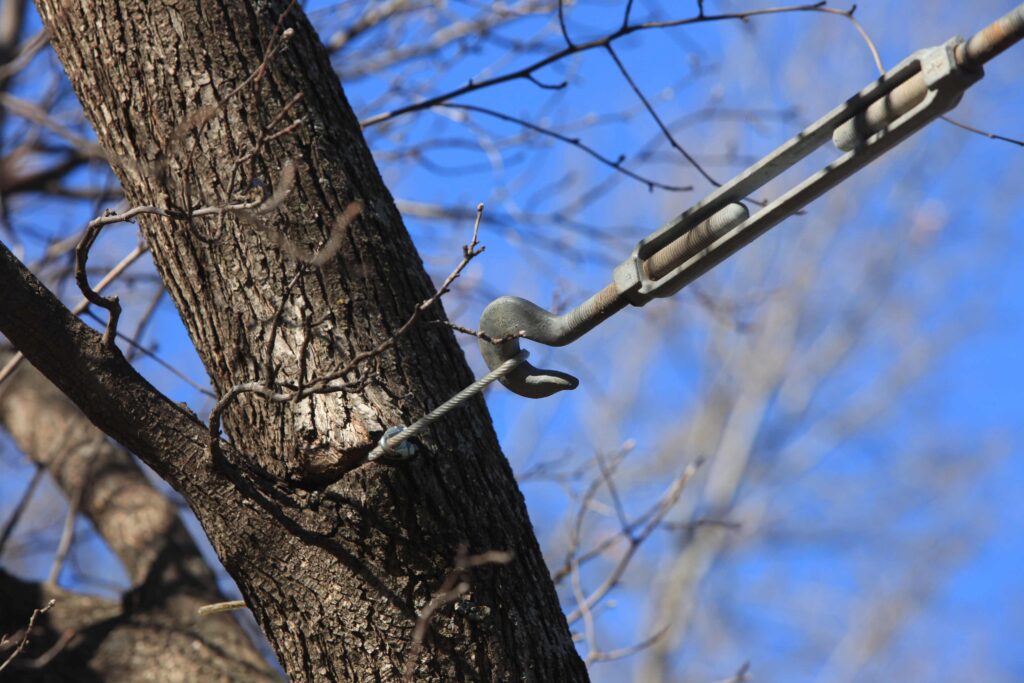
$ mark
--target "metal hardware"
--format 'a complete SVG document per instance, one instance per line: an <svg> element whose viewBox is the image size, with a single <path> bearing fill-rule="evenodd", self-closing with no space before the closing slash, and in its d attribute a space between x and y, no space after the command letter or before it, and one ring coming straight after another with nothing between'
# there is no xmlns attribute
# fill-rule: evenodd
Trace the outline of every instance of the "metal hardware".
<svg viewBox="0 0 1024 683"><path fill-rule="evenodd" d="M910 110L924 99L930 89L938 88L942 79L961 78L966 74L976 74L961 91L982 76L982 65L1024 37L1024 3L977 33L967 41L954 39L939 47L920 52L920 71L884 97L877 100L834 131L833 140L837 148L849 152L867 136L881 129ZM950 107L955 106L959 98Z"/></svg>
<svg viewBox="0 0 1024 683"><path fill-rule="evenodd" d="M677 235L647 263L637 253L615 268L613 282L568 313L558 316L520 297L504 296L490 303L483 311L479 326L481 331L492 339L505 339L498 343L482 339L479 345L487 366L493 369L521 350L518 335L551 346L561 346L572 342L629 304L641 306L654 298L672 295L682 286L675 277L663 276L672 259L682 259L701 252L712 241L746 218L747 209L740 204L729 204L711 217L696 224L692 221L680 224L680 228L693 227ZM542 398L562 390L575 389L579 381L565 372L540 369L525 361L500 381L515 393L532 398ZM651 275L660 279L651 282Z"/></svg>
<svg viewBox="0 0 1024 683"><path fill-rule="evenodd" d="M392 445L388 442L406 430L405 425L391 426L386 430L379 441L378 446L371 453L368 459L372 461L380 459L397 463L409 461L417 455L417 449L414 442L405 440Z"/></svg>
<svg viewBox="0 0 1024 683"><path fill-rule="evenodd" d="M401 425L388 428L377 445L367 456L368 461L373 462L378 460L393 464L407 462L417 455L418 447L412 440L434 423L452 411L465 405L470 399L483 391L490 383L505 376L526 360L530 353L525 350L521 350L502 362L490 372L472 383L419 419L408 427Z"/></svg>
<svg viewBox="0 0 1024 683"><path fill-rule="evenodd" d="M520 351L519 336L551 346L562 346L575 340L629 304L641 307L653 298L670 296L841 182L956 105L968 87L984 76L980 64L1024 36L1024 3L967 41L956 37L939 46L915 52L871 84L673 220L638 243L629 258L613 270L613 282L570 312L559 317L524 299L505 295L484 308L479 330L498 343L482 339L479 347L488 366L493 369ZM749 216L744 200L834 138L845 153ZM578 379L560 371L540 369L524 361L500 381L514 393L538 399L578 386Z"/></svg>

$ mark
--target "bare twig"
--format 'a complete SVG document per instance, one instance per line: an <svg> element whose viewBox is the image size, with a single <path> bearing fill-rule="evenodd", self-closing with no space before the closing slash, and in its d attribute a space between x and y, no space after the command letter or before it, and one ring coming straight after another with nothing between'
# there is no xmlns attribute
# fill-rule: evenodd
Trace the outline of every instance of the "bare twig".
<svg viewBox="0 0 1024 683"><path fill-rule="evenodd" d="M107 156L99 145L69 130L57 122L43 109L34 104L9 94L0 92L0 106L23 118L51 131L69 143L86 156L97 159L108 160Z"/></svg>
<svg viewBox="0 0 1024 683"><path fill-rule="evenodd" d="M634 0L627 0L626 6L624 12L622 26L623 28L628 27L630 22L632 7L633 9Z"/></svg>
<svg viewBox="0 0 1024 683"><path fill-rule="evenodd" d="M945 121L964 130L992 139L1007 142L1019 146L1024 147L1024 140L1012 138L993 133L988 132L968 125L953 119L947 116L940 117Z"/></svg>
<svg viewBox="0 0 1024 683"><path fill-rule="evenodd" d="M547 15L554 5L554 0L524 0L502 3L476 3L484 10L480 15L464 20L458 20L446 25L436 25L426 41L410 40L404 30L391 30L401 14L409 14L428 7L438 7L432 3L416 3L409 0L389 0L370 4L362 17L350 23L329 39L328 48L333 52L350 45L353 38L383 24L388 25L388 38L383 41L365 41L368 47L358 52L353 51L344 62L340 74L343 80L348 83L402 63L436 54L446 47L471 37L500 43L504 42L497 29L514 21L536 15ZM516 40L510 44L517 50L529 49L533 44Z"/></svg>
<svg viewBox="0 0 1024 683"><path fill-rule="evenodd" d="M280 326L283 318L284 310L291 296L292 291L304 273L304 270L300 267L292 278L285 286L280 302L271 319L265 347L263 366L263 372L264 382L267 387L274 383L275 371L273 361L273 351Z"/></svg>
<svg viewBox="0 0 1024 683"><path fill-rule="evenodd" d="M362 212L362 204L358 201L350 203L338 217L325 244L315 252L310 252L299 246L290 243L282 233L274 233L280 237L277 244L300 262L300 267L285 287L281 300L270 322L263 362L263 381L242 383L231 388L219 399L211 411L209 422L212 449L219 437L221 416L229 404L238 396L244 393L252 393L274 402L296 402L316 393L328 393L358 389L361 385L360 381L334 385L322 382L318 383L316 392L303 385L308 344L311 336L307 334L301 350L299 380L295 390L286 393L274 390L276 372L273 362L273 350L286 306L292 291L306 271L305 266L321 267L337 252L343 242L345 228Z"/></svg>
<svg viewBox="0 0 1024 683"><path fill-rule="evenodd" d="M166 291L166 286L161 283L154 295L152 295L149 303L136 324L135 329L127 340L131 347L126 355L127 359L131 361L140 353L148 350L144 349L141 343L142 338L153 319Z"/></svg>
<svg viewBox="0 0 1024 683"><path fill-rule="evenodd" d="M148 247L144 245L139 245L128 254L116 265L107 274L96 286L95 292L102 292L108 285L119 277L129 267L148 251ZM14 354L4 367L0 371L0 384L10 377L20 364L24 358L23 354L19 351ZM91 302L87 299L82 299L72 310L73 315L78 315L85 311Z"/></svg>
<svg viewBox="0 0 1024 683"><path fill-rule="evenodd" d="M94 220L89 225L84 236L76 248L76 263L75 278L80 290L88 301L107 310L109 315L102 340L105 346L113 348L118 320L121 312L121 308L118 296L105 297L99 294L89 286L86 268L89 251L99 235L103 223L98 223Z"/></svg>
<svg viewBox="0 0 1024 683"><path fill-rule="evenodd" d="M496 345L508 342L523 337L525 333L521 331L498 338L492 337L480 331L460 325L445 320L443 321L432 321L432 324L439 324L461 333L469 335Z"/></svg>
<svg viewBox="0 0 1024 683"><path fill-rule="evenodd" d="M307 308L303 308L301 312L303 327L303 335L299 351L298 358L299 366L296 375L296 389L294 393L295 397L292 402L297 403L304 389L305 377L307 369L307 357L309 345L312 339L312 322L311 324L312 311Z"/></svg>
<svg viewBox="0 0 1024 683"><path fill-rule="evenodd" d="M479 244L479 229L484 208L484 204L478 204L470 244L462 246L463 256L457 265L430 297L419 304L404 324L396 330L391 337L368 351L357 354L342 367L330 373L319 382L325 384L331 382L348 374L361 364L368 360L376 357L393 346L401 336L407 333L425 312L434 306L443 295L449 292L451 287L471 261L482 253L485 248Z"/></svg>
<svg viewBox="0 0 1024 683"><path fill-rule="evenodd" d="M28 505L45 470L41 465L37 464L34 472L30 480L26 486L18 502L0 533L0 556L2 556L3 549L17 524Z"/></svg>
<svg viewBox="0 0 1024 683"><path fill-rule="evenodd" d="M604 47L623 37L637 32L654 29L669 28L699 23L732 20L746 20L756 16L793 12L819 12L827 3L822 1L815 3L772 8L767 8L714 15L701 14L690 18L665 21L654 21L624 26L611 34L582 43L574 44L536 61L531 64L499 76L471 82L461 87L436 96L363 119L360 124L365 128L375 125L402 115L430 108L447 102L463 95L500 84L520 79L528 79L528 76L541 69L574 54Z"/></svg>
<svg viewBox="0 0 1024 683"><path fill-rule="evenodd" d="M239 610L247 608L244 600L234 600L210 604L198 608L197 612L199 616L205 616Z"/></svg>
<svg viewBox="0 0 1024 683"><path fill-rule="evenodd" d="M220 215L225 213L249 211L261 205L257 202L221 206L204 207L187 213L155 206L138 206L120 213L109 211L89 222L84 235L76 250L76 261L75 280L88 302L108 310L109 317L103 337L103 343L109 347L113 346L116 334L117 324L121 311L119 300L117 296L103 297L89 285L86 268L89 252L103 227L110 224L130 221L138 215L149 214L180 220L188 220L199 217Z"/></svg>
<svg viewBox="0 0 1024 683"><path fill-rule="evenodd" d="M582 584L582 578L579 571L578 563L573 559L571 575L571 585L574 599L580 607L579 611L584 623L584 638L590 651L599 651L596 636L596 627L593 613L583 591Z"/></svg>
<svg viewBox="0 0 1024 683"><path fill-rule="evenodd" d="M884 74L885 70L878 50L874 42L866 30L854 16L857 6L853 5L849 10L841 10L836 8L820 7L818 11L843 17L850 21L860 35L870 52L875 65L880 74Z"/></svg>
<svg viewBox="0 0 1024 683"><path fill-rule="evenodd" d="M229 196L234 189L243 164L257 156L262 150L266 143L270 142L296 130L304 121L300 118L295 119L278 130L273 130L282 120L303 98L303 93L299 92L281 108L267 124L262 126L259 134L251 150L235 159L230 181L227 186Z"/></svg>
<svg viewBox="0 0 1024 683"><path fill-rule="evenodd" d="M49 611L54 605L57 600L51 599L44 607L35 609L30 617L21 640L10 655L0 665L0 672L6 669L20 654L28 644L31 632L34 627L36 619L41 615ZM0 648L8 644L11 638L5 637L0 640Z"/></svg>
<svg viewBox="0 0 1024 683"><path fill-rule="evenodd" d="M463 104L444 104L439 106L452 109L476 112L504 121L516 124L574 146L580 149L603 164L618 172L642 183L652 190L656 188L669 191L680 192L691 191L693 186L681 186L666 184L643 176L622 166L625 159L624 154L615 160L610 159L575 137L570 137L520 118L512 116L482 106Z"/></svg>
<svg viewBox="0 0 1024 683"><path fill-rule="evenodd" d="M19 664L19 668L40 670L47 666L66 647L77 634L76 629L68 628L63 631L58 639L54 642L52 646L39 656L31 660L23 661Z"/></svg>
<svg viewBox="0 0 1024 683"><path fill-rule="evenodd" d="M49 30L44 28L26 41L19 47L14 58L8 62L0 65L0 81L4 81L17 73L27 66L32 60L49 42Z"/></svg>
<svg viewBox="0 0 1024 683"><path fill-rule="evenodd" d="M573 49L575 46L569 35L565 20L564 4L564 0L558 0L558 17L561 33L566 43L568 49Z"/></svg>
<svg viewBox="0 0 1024 683"><path fill-rule="evenodd" d="M681 154L687 162L697 170L699 174L716 187L721 186L720 182L711 177L698 161L679 144L647 98L636 83L610 43L606 47L608 53L634 93L639 99L671 146Z"/></svg>
<svg viewBox="0 0 1024 683"><path fill-rule="evenodd" d="M279 16L260 64L251 74L223 97L216 104L203 107L180 123L172 138L181 138L187 130L195 126L197 134L207 122L231 100L248 87L257 86L261 83L269 67L270 62L281 50L285 48L294 33L293 29L284 29L283 25L298 0L292 0Z"/></svg>
<svg viewBox="0 0 1024 683"><path fill-rule="evenodd" d="M87 474L75 490L68 507L61 536L48 577L47 582L56 586L74 539L75 527L85 488L90 483Z"/></svg>
<svg viewBox="0 0 1024 683"><path fill-rule="evenodd" d="M610 591L617 585L637 550L657 527L679 499L686 485L696 472L702 461L698 461L685 468L670 486L659 502L654 513L635 535L626 536L627 548L603 583L581 602L578 602L577 608L567 616L567 622L572 623L584 616ZM579 562L577 558L573 563L573 573L578 575Z"/></svg>
<svg viewBox="0 0 1024 683"><path fill-rule="evenodd" d="M173 364L137 341L132 337L117 331L116 336L129 347L130 352L125 355L129 360L133 360L139 355L148 358L176 377L184 382L201 394L216 400L216 395L205 386L195 381ZM83 315L100 323L104 322L100 317L86 310Z"/></svg>
<svg viewBox="0 0 1024 683"><path fill-rule="evenodd" d="M642 513L622 527L617 532L606 537L584 552L579 552L579 528L582 520L577 519L575 540L571 541L566 560L560 568L552 572L552 580L557 584L572 572L574 562L580 567L603 554L612 547L624 541L628 544L642 536L646 537L656 528L674 530L682 528L688 529L703 526L719 526L734 529L740 526L733 522L710 520L699 520L681 525L664 521L664 517L669 510L664 507L664 496ZM586 508L594 493L588 490L588 494L584 496L579 508L580 514ZM674 487L670 486L666 495L673 491ZM596 487L598 479L591 485Z"/></svg>
<svg viewBox="0 0 1024 683"><path fill-rule="evenodd" d="M640 652L650 647L658 642L669 630L669 626L663 626L649 636L638 642L626 647L605 651L598 649L588 652L587 657L587 663L607 662L616 660L631 656Z"/></svg>

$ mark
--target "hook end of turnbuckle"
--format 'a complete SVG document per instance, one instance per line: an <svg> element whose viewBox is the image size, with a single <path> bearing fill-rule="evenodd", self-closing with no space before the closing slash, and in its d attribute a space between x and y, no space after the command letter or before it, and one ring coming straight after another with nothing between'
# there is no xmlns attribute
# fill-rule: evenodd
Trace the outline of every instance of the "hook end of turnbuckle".
<svg viewBox="0 0 1024 683"><path fill-rule="evenodd" d="M481 338L479 345L483 358L492 371L520 351L520 336L551 345L560 345L565 342L561 337L561 322L559 318L529 301L518 297L503 296L490 303L483 311L480 322L480 331L488 338ZM505 387L517 394L529 398L544 398L559 392L576 389L580 381L570 374L559 371L539 368L525 361L500 380Z"/></svg>
<svg viewBox="0 0 1024 683"><path fill-rule="evenodd" d="M545 398L562 391L577 389L580 380L570 374L555 370L538 368L528 362L524 362L507 376L500 380L506 387L515 393L528 398Z"/></svg>

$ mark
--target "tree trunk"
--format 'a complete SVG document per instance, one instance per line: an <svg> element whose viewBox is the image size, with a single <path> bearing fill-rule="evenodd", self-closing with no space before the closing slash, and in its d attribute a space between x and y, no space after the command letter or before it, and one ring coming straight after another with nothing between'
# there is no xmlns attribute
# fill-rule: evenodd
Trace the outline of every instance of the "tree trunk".
<svg viewBox="0 0 1024 683"><path fill-rule="evenodd" d="M128 411L139 428L185 434L179 443L128 432L87 390L53 376L63 361L30 358L101 426L139 454L186 496L293 680L394 680L414 655L416 680L585 680L586 672L575 650L510 468L501 453L482 399L446 419L425 436L419 459L398 467L364 463L386 426L409 423L472 380L452 333L442 326L417 324L388 351L345 376L347 390L279 404L245 393L227 406L224 422L232 443L216 461L199 452L191 417L174 415L175 428L144 423L145 408ZM263 217L237 212L186 222L143 216L139 226L219 395L244 382L274 382L283 389L310 382L391 338L433 290L317 37L298 7L281 0L112 0L76 2L37 0L58 54L131 203L179 209L253 201L254 193L274 191L274 210ZM412 647L418 614L451 571L460 546L470 553L511 550L513 562L473 569L466 609L443 608L433 619L423 648ZM360 215L346 225L337 218L356 200L364 206ZM324 263L311 266L309 255L326 246ZM284 135L273 135L298 118L302 123ZM443 319L439 304L423 317Z"/></svg>

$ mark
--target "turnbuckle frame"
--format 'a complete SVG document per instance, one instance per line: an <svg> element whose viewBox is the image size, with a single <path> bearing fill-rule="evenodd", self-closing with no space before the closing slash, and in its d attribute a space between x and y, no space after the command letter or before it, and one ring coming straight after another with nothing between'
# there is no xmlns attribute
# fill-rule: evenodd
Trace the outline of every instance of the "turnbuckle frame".
<svg viewBox="0 0 1024 683"><path fill-rule="evenodd" d="M984 76L980 64L958 63L957 53L964 40L957 36L943 44L913 53L875 81L652 234L639 241L629 257L613 270L613 282L571 312L559 317L519 297L501 297L484 308L479 329L489 339L481 339L480 349L491 370L520 351L519 336L552 346L568 344L628 304L641 307L652 299L670 296L879 157L941 115L955 107L968 87ZM847 152L750 215L744 203L759 190L834 138L837 147ZM538 398L578 386L576 378L563 372L539 369L525 362L500 381L516 394ZM874 103L873 120L865 115Z"/></svg>

